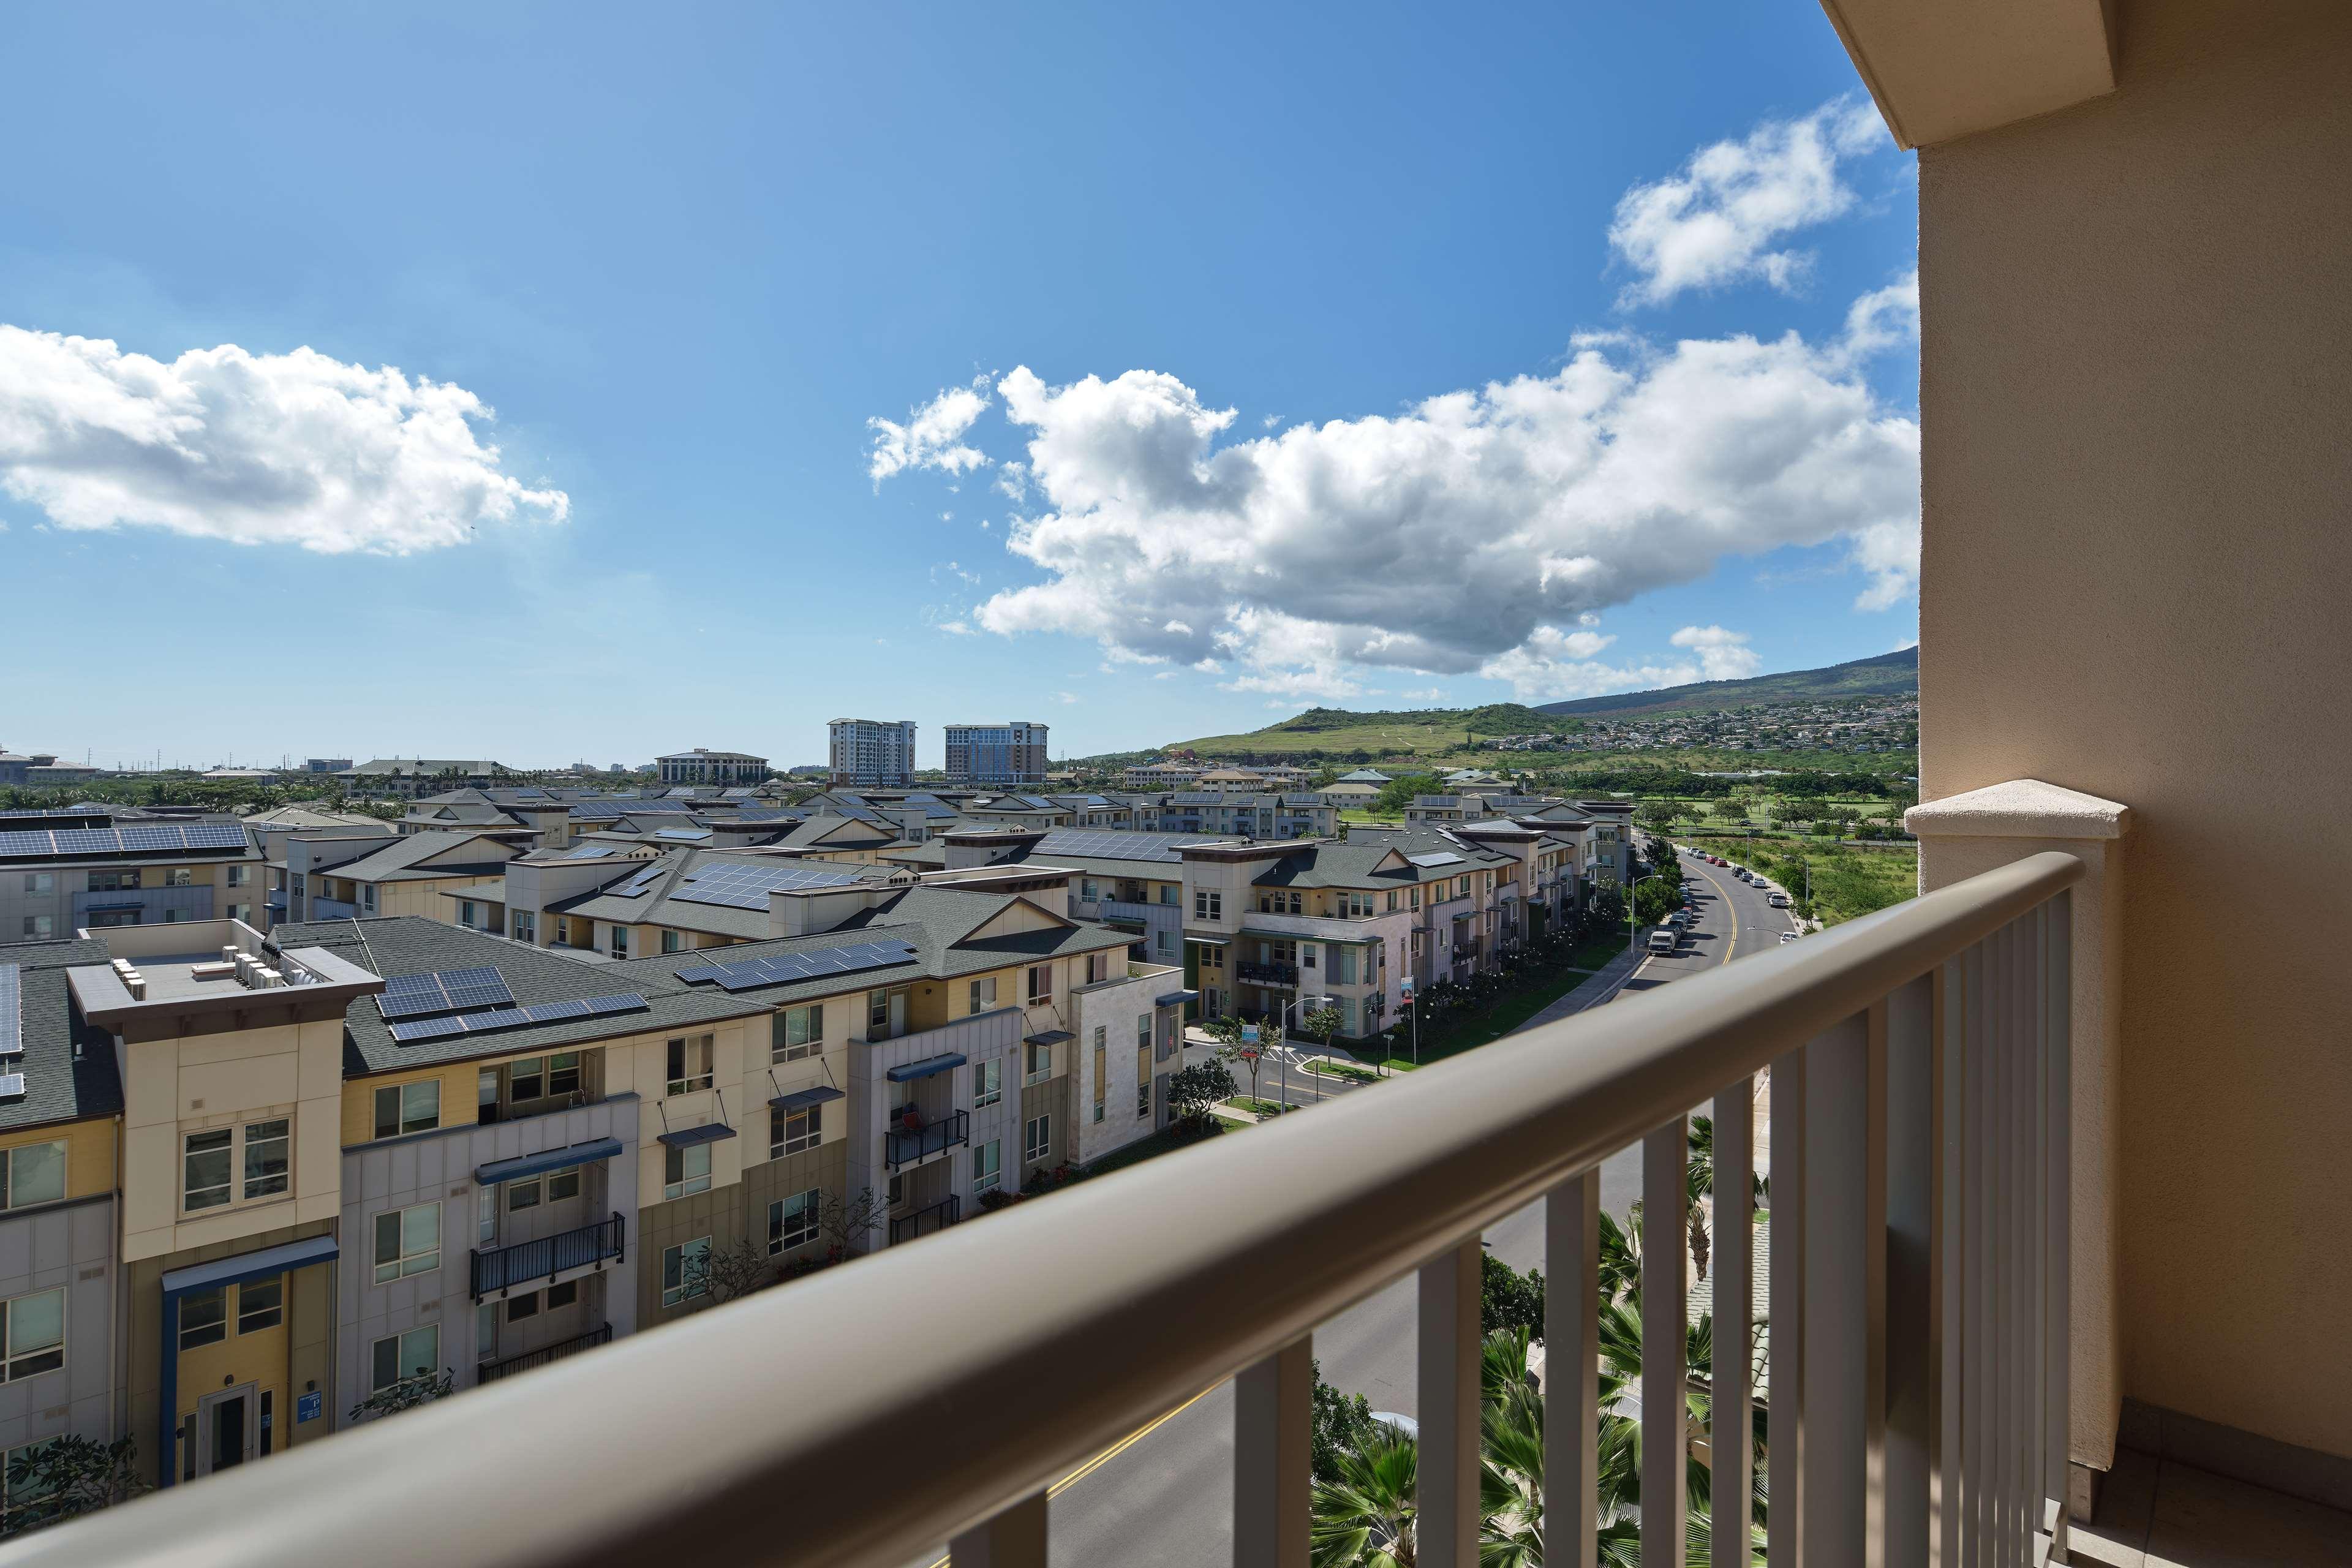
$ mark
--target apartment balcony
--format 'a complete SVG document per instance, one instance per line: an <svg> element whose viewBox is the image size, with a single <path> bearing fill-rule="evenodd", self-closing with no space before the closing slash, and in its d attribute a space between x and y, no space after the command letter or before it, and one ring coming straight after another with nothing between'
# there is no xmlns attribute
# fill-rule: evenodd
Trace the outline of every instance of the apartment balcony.
<svg viewBox="0 0 2352 1568"><path fill-rule="evenodd" d="M814 1285L753 1295L699 1319L694 1333L632 1338L585 1367L552 1369L500 1415L503 1452L559 1455L563 1474L636 1474L645 1484L569 1493L562 1542L697 1539L719 1560L770 1551L776 1519L792 1519L795 1563L876 1565L929 1560L943 1541L959 1560L1041 1565L1054 1480L1202 1391L1231 1380L1236 1561L1301 1564L1308 1559L1312 1333L1332 1315L1401 1279L1416 1282L1419 1560L1466 1566L1479 1560L1482 1231L1536 1201L1547 1214L1544 1504L1549 1531L1593 1531L1601 1163L1640 1149L1640 1500L1628 1519L1655 1563L1683 1561L1686 1456L1704 1450L1715 1498L1748 1498L1757 1469L1769 1479L1772 1563L1956 1561L2021 1565L2063 1554L2069 1417L2071 890L2085 875L2074 856L2042 852L1807 940L1508 1038L1325 1109L1012 1209L910 1259L889 1248ZM452 1521L511 1519L511 1468L481 1464L475 1414L453 1400L240 1472L236 1507L172 1496L75 1524L82 1561L124 1561L160 1551L275 1568L365 1551L412 1520L417 1495ZM656 1446L611 1412L685 1409L724 1417L736 1479L713 1490L703 1454ZM1689 1117L1715 1117L1714 1267L1695 1291L1685 1247ZM448 1535L444 1561L486 1568L566 1555L552 1533L521 1543L488 1529ZM1219 1225L1166 1227L1139 1247L1134 1217L1171 1178ZM814 1359L789 1401L757 1395L743 1379L789 1342ZM1750 1172L1769 1172L1764 1311L1756 1313ZM894 1245L955 1226L953 1197L890 1222ZM881 1509L839 1507L882 1472L923 1477ZM1695 1307L1715 1312L1712 1363L1686 1364L1685 1327ZM1694 1377L1711 1390L1712 1430L1695 1428L1686 1394ZM987 1436L936 1417L942 1408L989 1411ZM1763 1331L1765 1380L1751 1383L1750 1331ZM1754 1123L1759 1075L1769 1075L1769 1129ZM1139 1541L1169 1521L1138 1513Z"/></svg>
<svg viewBox="0 0 2352 1568"><path fill-rule="evenodd" d="M951 1194L942 1200L902 1216L893 1218L889 1223L889 1238L892 1247L958 1224L961 1213L961 1198Z"/></svg>
<svg viewBox="0 0 2352 1568"><path fill-rule="evenodd" d="M624 1259L626 1221L617 1211L605 1220L546 1237L471 1252L471 1296L478 1301L543 1280L551 1283Z"/></svg>
<svg viewBox="0 0 2352 1568"><path fill-rule="evenodd" d="M488 1384L515 1373L531 1370L610 1342L614 1336L612 1326L607 1322L583 1334L499 1362L485 1363L478 1369L477 1384Z"/></svg>
<svg viewBox="0 0 2352 1568"><path fill-rule="evenodd" d="M360 910L356 903L318 896L310 899L308 919L317 921L349 919L356 918Z"/></svg>
<svg viewBox="0 0 2352 1568"><path fill-rule="evenodd" d="M1296 989L1298 982L1298 970L1294 964L1241 961L1235 966L1238 980L1245 984Z"/></svg>
<svg viewBox="0 0 2352 1568"><path fill-rule="evenodd" d="M894 1126L885 1133L885 1165L893 1173L926 1163L955 1147L968 1143L969 1113L959 1109L915 1130Z"/></svg>
<svg viewBox="0 0 2352 1568"><path fill-rule="evenodd" d="M1361 942L1375 939L1371 925L1374 917L1354 918L1328 917L1251 910L1243 917L1244 935L1267 934L1285 938L1348 942Z"/></svg>
<svg viewBox="0 0 2352 1568"><path fill-rule="evenodd" d="M1122 920L1149 924L1156 912L1166 918L1174 919L1180 914L1180 906L1172 904L1162 904L1143 900L1105 899L1097 901L1098 918L1105 921Z"/></svg>

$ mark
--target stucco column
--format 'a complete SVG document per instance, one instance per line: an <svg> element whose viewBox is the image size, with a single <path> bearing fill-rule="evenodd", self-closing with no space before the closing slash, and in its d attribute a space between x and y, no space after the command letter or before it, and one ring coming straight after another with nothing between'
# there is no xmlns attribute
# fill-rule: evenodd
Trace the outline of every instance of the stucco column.
<svg viewBox="0 0 2352 1568"><path fill-rule="evenodd" d="M2020 779L1916 805L1906 816L1906 826L1920 841L1920 890L1930 891L2039 852L2055 850L2076 856L2088 872L2072 900L2072 1133L2070 1324L2071 1383L2070 1510L2086 1517L2096 1477L2113 1465L2121 1399L2121 1352L2118 1319L2118 1118L2121 1107L2122 839L2132 825L2126 805L2034 780Z"/></svg>

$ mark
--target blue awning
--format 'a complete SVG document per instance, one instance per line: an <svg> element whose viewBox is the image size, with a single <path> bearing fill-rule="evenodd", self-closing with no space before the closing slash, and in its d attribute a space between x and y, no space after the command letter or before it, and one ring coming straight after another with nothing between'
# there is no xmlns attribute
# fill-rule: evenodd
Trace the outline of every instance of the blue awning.
<svg viewBox="0 0 2352 1568"><path fill-rule="evenodd" d="M1191 1002L1198 998L1199 994L1196 990L1182 989L1159 995L1155 1000L1155 1005L1170 1005Z"/></svg>
<svg viewBox="0 0 2352 1568"><path fill-rule="evenodd" d="M832 1087L818 1087L773 1097L769 1102L772 1108L787 1110L844 1099L844 1091Z"/></svg>
<svg viewBox="0 0 2352 1568"><path fill-rule="evenodd" d="M888 1081L901 1083L934 1075L964 1065L968 1058L962 1053L947 1053L887 1069L885 1076Z"/></svg>
<svg viewBox="0 0 2352 1568"><path fill-rule="evenodd" d="M168 1296L224 1285L245 1282L338 1258L338 1245L333 1236L320 1236L169 1271L162 1275L161 1287Z"/></svg>
<svg viewBox="0 0 2352 1568"><path fill-rule="evenodd" d="M1055 1029L1026 1037L1024 1043L1040 1046L1050 1046L1068 1041L1076 1037L1072 1033L1066 1030Z"/></svg>
<svg viewBox="0 0 2352 1568"><path fill-rule="evenodd" d="M625 1146L619 1139L608 1138L488 1163L475 1168L474 1175L478 1184L484 1186L521 1179L622 1154Z"/></svg>
<svg viewBox="0 0 2352 1568"><path fill-rule="evenodd" d="M709 1123L703 1125L659 1134L657 1141L670 1148L686 1148L735 1137L738 1132L726 1123Z"/></svg>

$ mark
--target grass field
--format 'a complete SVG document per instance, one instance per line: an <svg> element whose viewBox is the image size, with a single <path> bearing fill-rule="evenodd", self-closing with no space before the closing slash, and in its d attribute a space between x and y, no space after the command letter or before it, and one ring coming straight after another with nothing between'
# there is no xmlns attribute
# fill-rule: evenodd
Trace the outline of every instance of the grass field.
<svg viewBox="0 0 2352 1568"><path fill-rule="evenodd" d="M1388 1066L1410 1068L1417 1061L1422 1065L1486 1044L1520 1027L1533 1016L1591 976L1572 970L1548 974L1507 993L1485 1009L1452 1012L1442 1024L1421 1028L1416 1054L1411 1019L1394 1032Z"/></svg>
<svg viewBox="0 0 2352 1568"><path fill-rule="evenodd" d="M1089 1177L1100 1175L1221 1134L1228 1129L1226 1123L1212 1116L1204 1128L1195 1131L1180 1125L1164 1128L1144 1138L1105 1155L1085 1168L1085 1174Z"/></svg>
<svg viewBox="0 0 2352 1568"><path fill-rule="evenodd" d="M1801 839L1749 839L1742 837L1687 837L1676 835L1676 841L1762 871L1795 900L1802 900L1810 866L1813 916L1826 924L1837 924L1910 899L1916 894L1917 861L1916 846L1900 845L1879 848L1836 847Z"/></svg>
<svg viewBox="0 0 2352 1568"><path fill-rule="evenodd" d="M1223 1102L1226 1106L1261 1118L1273 1116L1299 1109L1297 1105L1242 1095L1236 1096Z"/></svg>

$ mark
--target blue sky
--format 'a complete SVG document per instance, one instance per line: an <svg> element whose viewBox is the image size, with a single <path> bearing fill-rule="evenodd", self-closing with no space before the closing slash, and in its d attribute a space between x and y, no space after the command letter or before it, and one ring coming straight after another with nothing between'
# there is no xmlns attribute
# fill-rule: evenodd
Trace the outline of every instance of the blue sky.
<svg viewBox="0 0 2352 1568"><path fill-rule="evenodd" d="M1316 700L1361 708L1534 700L1874 655L1916 636L1916 464L1913 161L1886 140L1817 5L1775 0L1478 17L1414 7L744 7L14 8L0 31L18 71L0 114L13 168L0 193L0 551L10 613L0 744L126 763L405 753L629 763L694 743L818 761L829 716L914 717L933 763L943 721L1036 718L1067 755L1258 726Z"/></svg>

